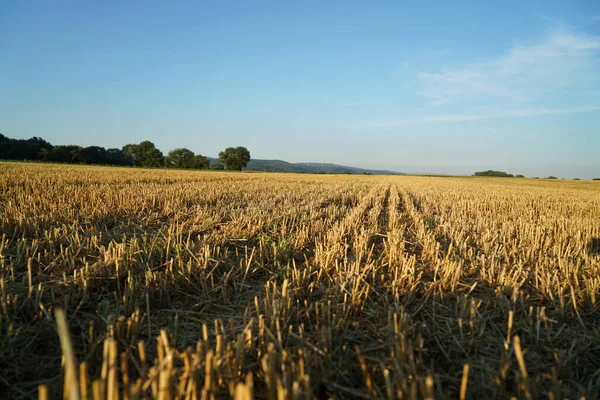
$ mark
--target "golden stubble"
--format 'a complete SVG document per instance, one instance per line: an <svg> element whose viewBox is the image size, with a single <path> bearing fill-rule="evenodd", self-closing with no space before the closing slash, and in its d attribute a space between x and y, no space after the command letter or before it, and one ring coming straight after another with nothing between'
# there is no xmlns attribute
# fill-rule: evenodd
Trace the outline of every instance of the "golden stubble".
<svg viewBox="0 0 600 400"><path fill-rule="evenodd" d="M162 398L364 398L594 398L600 388L600 312L596 301L600 288L600 257L589 244L600 235L600 183L514 179L202 172L8 163L0 163L0 357L4 372L0 382L12 397L107 399Z"/></svg>

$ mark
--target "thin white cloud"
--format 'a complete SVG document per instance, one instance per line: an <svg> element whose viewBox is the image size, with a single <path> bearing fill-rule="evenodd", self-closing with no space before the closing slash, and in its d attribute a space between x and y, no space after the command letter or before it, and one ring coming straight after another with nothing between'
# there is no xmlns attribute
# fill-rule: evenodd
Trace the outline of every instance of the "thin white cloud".
<svg viewBox="0 0 600 400"><path fill-rule="evenodd" d="M405 125L442 122L460 122L480 120L526 117L531 117L545 115L557 115L600 111L600 105L594 105L592 106L569 108L546 108L536 109L516 110L493 113L481 114L451 114L426 116L415 118L373 121L367 124L368 127L375 128L391 128Z"/></svg>
<svg viewBox="0 0 600 400"><path fill-rule="evenodd" d="M470 101L479 99L521 101L536 101L548 93L554 93L567 89L589 88L600 83L600 36L575 33L563 28L558 28L549 34L543 42L533 45L523 45L515 46L502 56L479 62L445 69L435 72L430 71L418 73L423 87L418 93L431 99L434 104L456 103L465 100Z"/></svg>

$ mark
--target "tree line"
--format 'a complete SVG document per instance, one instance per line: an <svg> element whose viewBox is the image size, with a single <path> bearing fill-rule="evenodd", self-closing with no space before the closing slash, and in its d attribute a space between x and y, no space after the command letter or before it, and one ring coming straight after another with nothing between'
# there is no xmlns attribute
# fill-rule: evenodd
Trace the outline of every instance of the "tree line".
<svg viewBox="0 0 600 400"><path fill-rule="evenodd" d="M481 177L503 177L514 178L512 177L520 178L524 178L525 176L520 174L516 175L510 174L502 171L488 170L486 171L476 172L472 175L474 176ZM558 179L557 177L553 176L549 176L544 179ZM592 180L596 181L600 180L600 178L593 178ZM574 180L581 180L578 178L574 178ZM539 179L538 177L534 177L533 179Z"/></svg>
<svg viewBox="0 0 600 400"><path fill-rule="evenodd" d="M472 175L475 176L479 176L479 177L483 176L492 177L511 177L509 178L515 177L520 178L524 178L524 175L518 174L520 175L515 175L504 172L502 171L488 170L486 171L476 172Z"/></svg>
<svg viewBox="0 0 600 400"><path fill-rule="evenodd" d="M170 151L166 156L150 141L145 141L135 144L127 144L120 149L95 146L83 147L75 145L53 145L39 136L28 139L12 139L0 134L0 159L9 160L21 160L81 164L110 165L118 166L163 167L187 169L216 169L241 170L246 167L250 159L250 153L244 146L230 147L219 153L219 163L211 165L207 158L186 148L177 148Z"/></svg>

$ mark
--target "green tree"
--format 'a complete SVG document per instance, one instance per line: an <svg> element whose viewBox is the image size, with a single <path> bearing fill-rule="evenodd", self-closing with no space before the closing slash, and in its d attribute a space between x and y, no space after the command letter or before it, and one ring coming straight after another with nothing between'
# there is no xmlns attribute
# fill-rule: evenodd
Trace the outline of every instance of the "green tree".
<svg viewBox="0 0 600 400"><path fill-rule="evenodd" d="M169 167L177 168L194 169L209 169L209 161L203 156L199 154L194 154L191 150L184 148L178 148L170 151L168 155L165 160L165 165Z"/></svg>
<svg viewBox="0 0 600 400"><path fill-rule="evenodd" d="M47 159L49 161L65 163L71 163L80 162L79 157L79 152L81 149L81 147L73 145L60 145L58 146L54 146Z"/></svg>
<svg viewBox="0 0 600 400"><path fill-rule="evenodd" d="M219 153L219 159L224 165L226 169L231 170L235 170L240 171L247 166L250 159L250 152L244 147L240 146L235 148L231 147L226 148L225 150Z"/></svg>
<svg viewBox="0 0 600 400"><path fill-rule="evenodd" d="M203 156L199 154L195 154L193 158L192 163L192 168L195 169L208 169L210 166L210 162Z"/></svg>
<svg viewBox="0 0 600 400"><path fill-rule="evenodd" d="M25 154L22 158L29 160L38 160L42 159L42 154L48 154L52 150L53 146L48 142L42 138L38 137L34 137L25 141Z"/></svg>
<svg viewBox="0 0 600 400"><path fill-rule="evenodd" d="M107 164L114 165L121 165L126 166L133 165L133 161L120 149L114 148L110 148L106 150Z"/></svg>
<svg viewBox="0 0 600 400"><path fill-rule="evenodd" d="M80 161L85 164L93 164L102 165L107 164L107 158L106 149L102 147L96 146L92 146L79 149L77 156Z"/></svg>
<svg viewBox="0 0 600 400"><path fill-rule="evenodd" d="M134 165L148 167L157 167L164 164L164 157L161 151L155 147L153 143L149 141L144 141L138 144L130 144L123 146L122 150L127 156L133 160Z"/></svg>
<svg viewBox="0 0 600 400"><path fill-rule="evenodd" d="M190 150L185 148L177 148L172 150L171 150L165 160L165 164L169 167L178 168L193 168L194 157L194 153Z"/></svg>

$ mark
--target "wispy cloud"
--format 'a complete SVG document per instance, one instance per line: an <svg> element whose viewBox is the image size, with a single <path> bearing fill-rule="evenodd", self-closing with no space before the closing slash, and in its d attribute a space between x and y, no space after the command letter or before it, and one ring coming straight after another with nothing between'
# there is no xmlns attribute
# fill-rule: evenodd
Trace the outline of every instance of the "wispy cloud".
<svg viewBox="0 0 600 400"><path fill-rule="evenodd" d="M600 36L588 35L580 33L574 33L564 28L557 28L540 43L532 45L519 45L512 48L505 54L492 59L435 71L425 71L418 73L423 87L418 93L431 99L433 104L437 105L482 99L520 101L535 101L550 92L583 88L600 82Z"/></svg>
<svg viewBox="0 0 600 400"><path fill-rule="evenodd" d="M545 108L537 109L515 110L501 112L481 114L455 114L435 115L413 118L372 121L367 124L368 127L377 128L391 128L405 125L416 124L442 122L458 122L506 118L531 117L545 115L557 115L600 111L600 105L571 108Z"/></svg>

